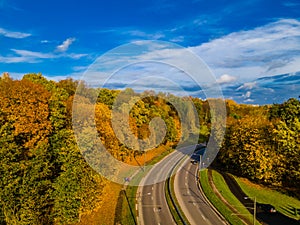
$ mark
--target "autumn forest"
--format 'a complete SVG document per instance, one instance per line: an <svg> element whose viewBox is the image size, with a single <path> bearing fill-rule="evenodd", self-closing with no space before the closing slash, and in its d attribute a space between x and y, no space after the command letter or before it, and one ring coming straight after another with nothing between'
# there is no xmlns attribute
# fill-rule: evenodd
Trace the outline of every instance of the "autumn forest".
<svg viewBox="0 0 300 225"><path fill-rule="evenodd" d="M6 72L0 79L0 175L0 224L73 224L78 222L80 217L90 213L102 204L104 188L111 183L92 169L85 160L76 143L72 126L72 106L77 87L83 89L90 94L99 93L95 107L95 120L98 133L101 140L113 156L119 160L134 165L150 159L144 159L139 152L133 150L120 142L116 137L111 124L111 115L112 107L120 91L103 88L97 90L70 78L58 81L48 80L40 74L26 74L19 80L12 79ZM300 100L292 98L284 102L261 106L238 104L232 100L226 100L226 133L220 150L212 166L249 179L257 183L272 187L300 198ZM129 112L129 127L137 138L144 139L149 136L149 123L153 117L161 117L166 123L166 135L159 147L161 151L153 151L153 156L164 151L168 151L177 145L182 135L180 118L173 105L165 99L170 99L174 102L187 98L191 99L197 111L197 119L200 124L200 129L196 131L200 143L208 141L211 133L211 115L208 101L190 97L179 97L169 94L159 93L150 97L144 93L135 93L130 89L125 89L123 96L124 100L130 103L132 96L140 96L142 100L137 101ZM123 108L129 106L124 104L119 106L121 112ZM192 125L186 129L196 129ZM82 101L90 102L87 98Z"/></svg>

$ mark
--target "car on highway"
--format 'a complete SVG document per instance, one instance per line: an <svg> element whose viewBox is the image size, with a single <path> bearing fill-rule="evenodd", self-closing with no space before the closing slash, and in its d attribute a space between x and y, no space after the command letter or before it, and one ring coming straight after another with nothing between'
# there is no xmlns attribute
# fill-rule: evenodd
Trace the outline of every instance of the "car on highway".
<svg viewBox="0 0 300 225"><path fill-rule="evenodd" d="M277 212L275 208L275 207L270 204L258 204L258 207L264 211L264 212L269 213L276 213Z"/></svg>
<svg viewBox="0 0 300 225"><path fill-rule="evenodd" d="M201 150L206 148L206 145L202 144L197 144L194 151L196 151Z"/></svg>
<svg viewBox="0 0 300 225"><path fill-rule="evenodd" d="M196 160L191 160L191 163L194 165L198 163L198 161Z"/></svg>

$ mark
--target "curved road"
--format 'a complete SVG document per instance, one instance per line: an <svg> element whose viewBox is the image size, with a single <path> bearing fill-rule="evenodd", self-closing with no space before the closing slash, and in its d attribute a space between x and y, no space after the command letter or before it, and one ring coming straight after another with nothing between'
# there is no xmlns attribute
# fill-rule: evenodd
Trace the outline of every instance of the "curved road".
<svg viewBox="0 0 300 225"><path fill-rule="evenodd" d="M175 166L186 156L193 152L194 147L186 147L179 150L181 151L175 151L167 156L153 167L142 180L138 189L136 199L137 203L136 207L137 211L137 220L138 224L143 225L169 225L176 224L170 212L166 201L165 194L165 182L173 168Z"/></svg>
<svg viewBox="0 0 300 225"><path fill-rule="evenodd" d="M222 225L227 224L213 209L204 196L204 194L199 190L197 182L197 176L198 164L192 164L188 158L179 169L175 176L174 183L174 191L178 202L183 212L191 225Z"/></svg>

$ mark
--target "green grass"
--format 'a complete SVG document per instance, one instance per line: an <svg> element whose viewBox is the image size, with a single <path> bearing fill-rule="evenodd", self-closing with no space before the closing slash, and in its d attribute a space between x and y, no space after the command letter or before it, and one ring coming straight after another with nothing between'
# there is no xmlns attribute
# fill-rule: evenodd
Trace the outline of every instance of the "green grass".
<svg viewBox="0 0 300 225"><path fill-rule="evenodd" d="M135 204L136 198L137 186L128 186L125 191L122 189L119 193L117 204L115 211L115 218L114 223L117 224L121 223L122 224L135 225L136 223L136 217Z"/></svg>
<svg viewBox="0 0 300 225"><path fill-rule="evenodd" d="M243 217L250 221L252 224L253 222L253 216L245 207L234 195L230 190L221 174L214 170L213 169L212 174L214 183L216 187L220 193L229 204L238 211L237 214L243 215ZM256 224L260 224L257 220L256 223Z"/></svg>
<svg viewBox="0 0 300 225"><path fill-rule="evenodd" d="M209 183L208 178L207 170L202 170L200 173L200 183L204 193L209 200L225 218L230 224L237 225L243 225L244 223L235 215L233 215L233 212L216 196L213 191ZM222 192L224 194L225 192L225 188Z"/></svg>
<svg viewBox="0 0 300 225"><path fill-rule="evenodd" d="M298 212L300 211L300 202L298 199L294 198L282 193L263 186L252 183L249 181L243 178L239 178L235 177L236 180L244 192L249 196L256 197L257 202L261 203L270 204L274 206L278 212L279 212L289 217L296 219L300 219L300 212L298 218L295 214L295 208L299 209Z"/></svg>
<svg viewBox="0 0 300 225"><path fill-rule="evenodd" d="M129 225L134 224L132 225L136 224L136 220L135 201L136 192L138 187L136 186L128 186L126 190L127 200L126 197L123 193L123 198L121 222L123 224Z"/></svg>
<svg viewBox="0 0 300 225"><path fill-rule="evenodd" d="M120 193L122 196L122 203L121 214L120 216L122 224L130 225L132 224L136 224L136 216L137 216L135 207L136 201L136 195L138 187L139 186L131 186L129 185L125 188L127 189L120 192ZM139 183L145 174L145 173L146 172L142 171L138 173L132 178L132 183ZM148 170L150 169L146 167ZM126 196L125 194L126 191Z"/></svg>

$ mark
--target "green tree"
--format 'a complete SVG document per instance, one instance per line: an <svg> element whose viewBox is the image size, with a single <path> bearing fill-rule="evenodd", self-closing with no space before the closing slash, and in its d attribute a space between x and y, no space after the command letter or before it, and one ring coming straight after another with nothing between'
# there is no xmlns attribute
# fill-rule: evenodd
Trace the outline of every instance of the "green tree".
<svg viewBox="0 0 300 225"><path fill-rule="evenodd" d="M49 217L51 205L51 194L52 190L51 186L52 166L49 153L49 136L52 130L51 124L47 119L49 115L49 92L40 85L25 80L19 81L14 81L10 79L5 79L0 82L0 115L1 119L0 140L0 152L1 162L0 169L2 177L0 184L0 195L2 210L7 224L49 224Z"/></svg>

